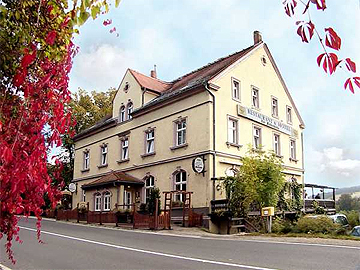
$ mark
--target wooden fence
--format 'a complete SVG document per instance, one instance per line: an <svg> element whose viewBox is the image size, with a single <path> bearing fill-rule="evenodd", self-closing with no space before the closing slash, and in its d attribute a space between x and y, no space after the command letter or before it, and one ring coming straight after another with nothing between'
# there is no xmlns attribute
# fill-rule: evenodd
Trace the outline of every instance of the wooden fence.
<svg viewBox="0 0 360 270"><path fill-rule="evenodd" d="M133 228L135 229L140 228L153 229L157 230L158 229L169 229L170 227L170 217L169 213L165 212L160 215L156 215L140 214L136 212L134 213L133 222Z"/></svg>

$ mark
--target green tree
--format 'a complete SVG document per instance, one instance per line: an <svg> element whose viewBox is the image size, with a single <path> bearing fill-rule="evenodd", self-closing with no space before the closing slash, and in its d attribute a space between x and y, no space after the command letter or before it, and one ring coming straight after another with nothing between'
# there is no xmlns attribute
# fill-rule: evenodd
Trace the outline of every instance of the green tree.
<svg viewBox="0 0 360 270"><path fill-rule="evenodd" d="M337 202L337 206L339 210L348 211L352 210L356 210L360 211L360 199L356 198L352 198L351 194L342 194L338 200Z"/></svg>
<svg viewBox="0 0 360 270"><path fill-rule="evenodd" d="M251 207L253 205L260 208L267 206L276 206L278 201L279 194L283 187L285 182L283 173L282 172L283 169L282 160L272 152L267 153L259 149L250 149L247 154L242 160L242 165L238 173L235 177L227 177L224 182L227 197L229 200L229 210L236 216L245 216Z"/></svg>
<svg viewBox="0 0 360 270"><path fill-rule="evenodd" d="M158 215L160 215L160 208L161 210L160 202L160 189L156 187L152 187L150 190L149 194L149 198L147 203L147 207L150 214L155 214L156 204L156 199L158 199L159 200L158 207Z"/></svg>

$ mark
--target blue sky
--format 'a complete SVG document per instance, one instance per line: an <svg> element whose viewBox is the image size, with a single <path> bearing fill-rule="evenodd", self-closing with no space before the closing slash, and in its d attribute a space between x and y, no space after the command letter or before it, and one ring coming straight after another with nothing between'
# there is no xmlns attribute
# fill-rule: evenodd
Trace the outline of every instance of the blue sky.
<svg viewBox="0 0 360 270"><path fill-rule="evenodd" d="M344 90L343 85L347 75L342 69L332 76L327 75L316 65L316 57L322 52L318 41L314 39L308 44L303 44L296 32L295 20L285 15L281 0L256 0L252 1L236 0L184 0L180 1L162 0L122 0L118 9L112 8L109 13L95 21L89 21L80 30L80 34L74 41L81 49L75 59L70 79L70 90L75 91L79 87L89 91L104 91L111 87L117 88L128 66L147 75L156 63L158 78L169 81L217 59L250 46L253 42L252 34L254 30L262 31L263 39L268 45L300 112L306 124L305 135L305 182L332 185L338 187L360 185L360 90L354 95ZM342 39L342 48L339 54L341 58L349 57L357 63L360 72L360 5L359 0L349 0L345 1L327 0L328 8L324 13L311 9L312 19L319 29L332 26ZM102 26L103 19L113 19L111 27ZM109 33L110 28L115 26L120 37Z"/></svg>

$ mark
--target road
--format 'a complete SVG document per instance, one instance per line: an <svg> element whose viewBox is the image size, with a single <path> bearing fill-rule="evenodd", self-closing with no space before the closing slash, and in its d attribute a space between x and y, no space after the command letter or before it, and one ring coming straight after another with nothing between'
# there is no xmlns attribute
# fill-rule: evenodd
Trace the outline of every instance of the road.
<svg viewBox="0 0 360 270"><path fill-rule="evenodd" d="M4 239L0 241L0 263L12 269L260 269L264 270L273 269L352 269L360 270L360 247L352 247L265 241L258 241L223 238L201 237L186 237L137 232L133 231L84 226L68 223L43 220L42 225L42 236L43 244L39 244L36 239L35 219L20 220L21 229L20 234L23 244L14 243L13 248L17 261L16 265L12 265L6 256L4 249Z"/></svg>

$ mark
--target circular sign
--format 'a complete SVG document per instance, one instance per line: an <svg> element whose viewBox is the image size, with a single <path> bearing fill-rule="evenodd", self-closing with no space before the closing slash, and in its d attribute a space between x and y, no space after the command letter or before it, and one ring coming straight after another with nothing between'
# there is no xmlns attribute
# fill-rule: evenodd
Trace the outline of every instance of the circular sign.
<svg viewBox="0 0 360 270"><path fill-rule="evenodd" d="M193 159L192 165L193 169L196 173L202 173L204 170L205 166L203 158L199 157L195 157L197 158Z"/></svg>
<svg viewBox="0 0 360 270"><path fill-rule="evenodd" d="M76 191L76 184L74 183L70 183L69 186L69 191L73 193Z"/></svg>

